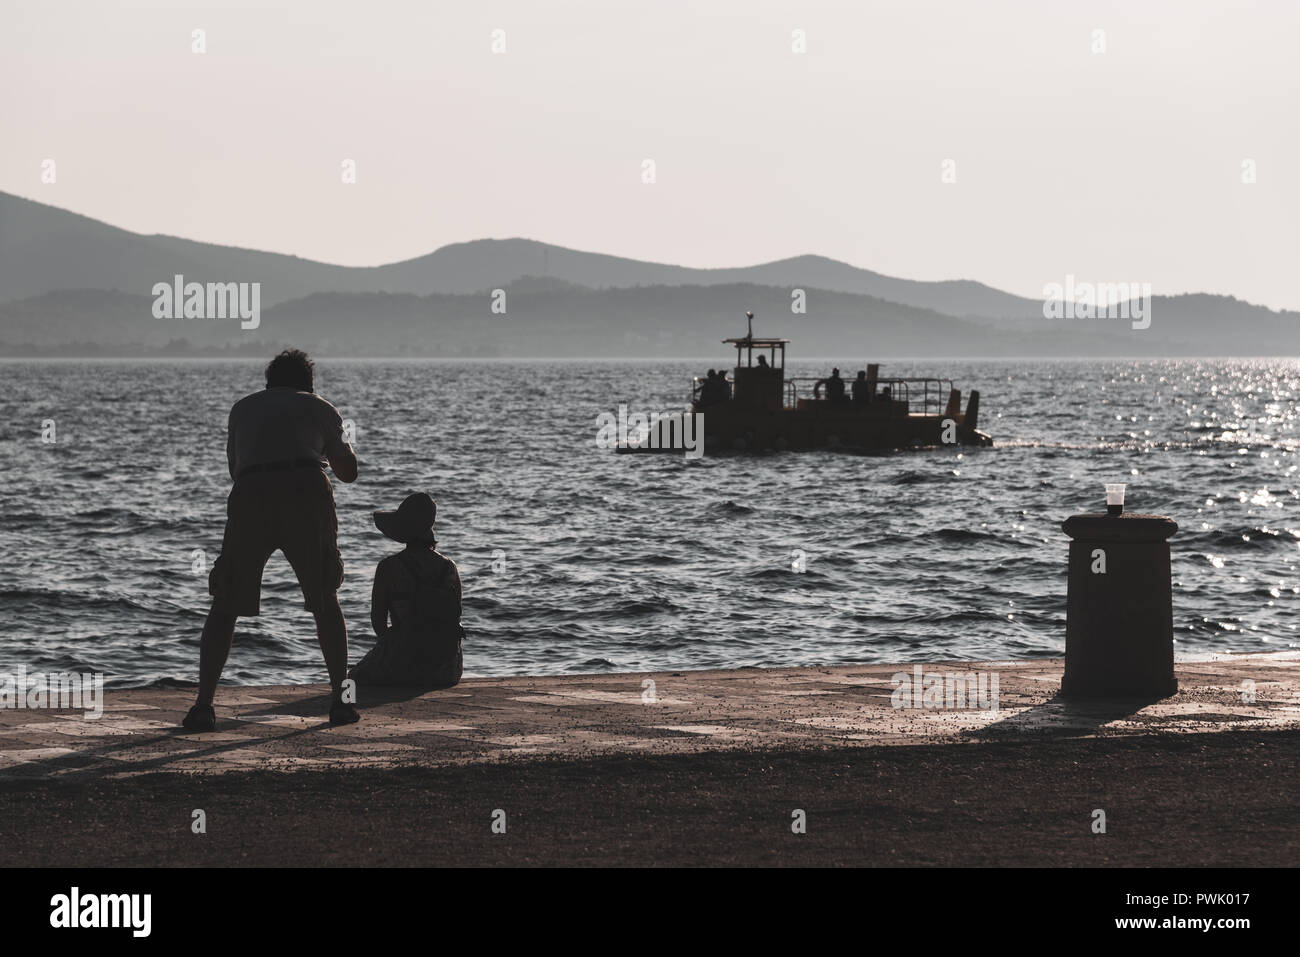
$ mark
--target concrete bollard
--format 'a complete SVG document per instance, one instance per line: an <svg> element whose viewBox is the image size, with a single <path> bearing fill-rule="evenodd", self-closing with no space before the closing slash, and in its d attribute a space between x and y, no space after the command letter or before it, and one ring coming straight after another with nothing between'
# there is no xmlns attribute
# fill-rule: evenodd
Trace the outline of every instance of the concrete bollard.
<svg viewBox="0 0 1300 957"><path fill-rule="evenodd" d="M1063 697L1163 699L1178 692L1173 668L1172 597L1169 540L1179 526L1167 516L1123 513L1123 486L1108 486L1108 513L1073 515L1062 523L1063 531L1070 537L1065 670L1061 690Z"/></svg>

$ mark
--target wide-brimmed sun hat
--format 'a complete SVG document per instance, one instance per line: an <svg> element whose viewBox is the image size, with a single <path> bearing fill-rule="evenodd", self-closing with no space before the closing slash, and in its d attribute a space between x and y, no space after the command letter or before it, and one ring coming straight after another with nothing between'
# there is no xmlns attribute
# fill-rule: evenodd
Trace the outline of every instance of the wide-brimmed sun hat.
<svg viewBox="0 0 1300 957"><path fill-rule="evenodd" d="M408 496L395 511L374 511L374 521L376 526L386 537L405 544L416 541L434 541L433 525L436 515L436 503L427 493L417 492Z"/></svg>

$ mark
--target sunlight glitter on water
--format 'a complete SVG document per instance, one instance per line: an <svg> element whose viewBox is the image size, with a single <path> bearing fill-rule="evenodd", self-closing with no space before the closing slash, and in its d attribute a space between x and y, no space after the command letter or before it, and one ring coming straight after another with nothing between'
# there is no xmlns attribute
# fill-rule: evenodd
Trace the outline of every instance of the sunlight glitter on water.
<svg viewBox="0 0 1300 957"><path fill-rule="evenodd" d="M613 455L595 448L595 418L625 402L659 410L684 406L691 378L709 365L589 362L323 362L317 388L356 423L362 480L336 488L346 575L340 594L351 628L354 660L370 646L368 598L375 563L391 550L370 517L420 487L438 499L440 548L460 565L465 584L466 671L479 675L1032 657L1063 653L1066 541L1059 524L1069 514L1102 509L1102 483L1126 481L1129 509L1170 514L1181 526L1173 540L1175 630L1181 652L1285 648L1300 617L1299 367L1293 361L901 362L885 364L891 375L940 373L982 393L984 423L998 447L861 456L820 453L686 459ZM0 570L0 664L103 670L118 685L194 679L199 629L207 608L206 577L191 570L196 550L210 563L219 550L227 491L223 430L230 404L261 385L258 362L5 363L0 371L0 544L8 558ZM320 680L323 668L288 565L277 555L267 567L261 618L242 620L227 678L244 683ZM59 443L40 443L40 422L59 421ZM790 375L824 375L821 365L792 363ZM790 570L795 549L807 556L803 573Z"/></svg>

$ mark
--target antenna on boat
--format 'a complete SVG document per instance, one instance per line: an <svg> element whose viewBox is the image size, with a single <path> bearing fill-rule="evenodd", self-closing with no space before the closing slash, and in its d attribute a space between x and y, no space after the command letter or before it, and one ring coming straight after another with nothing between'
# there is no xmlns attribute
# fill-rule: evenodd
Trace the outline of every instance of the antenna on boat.
<svg viewBox="0 0 1300 957"><path fill-rule="evenodd" d="M752 329L752 323L754 316L753 311L746 311L748 326L747 338L752 340L753 336Z"/></svg>

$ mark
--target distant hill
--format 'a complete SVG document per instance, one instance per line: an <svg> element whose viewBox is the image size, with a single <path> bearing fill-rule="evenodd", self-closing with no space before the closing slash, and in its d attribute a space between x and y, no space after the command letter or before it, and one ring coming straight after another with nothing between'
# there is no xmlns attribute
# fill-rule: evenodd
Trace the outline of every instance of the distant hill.
<svg viewBox="0 0 1300 957"><path fill-rule="evenodd" d="M573 250L525 239L478 240L447 246L419 259L378 267L382 288L418 292L473 292L499 287L522 276L548 276L596 289L644 286L698 286L747 284L787 289L800 288L859 294L958 317L1026 317L1041 314L1041 302L1012 295L973 281L922 282L889 277L821 256L807 255L754 266L714 269L700 269L646 262Z"/></svg>
<svg viewBox="0 0 1300 957"><path fill-rule="evenodd" d="M154 284L179 273L199 281L264 281L265 304L322 290L362 288L365 270L329 265L285 255L197 242L166 236L144 236L81 215L0 192L0 301L31 298L49 292L77 289L114 291L147 296Z"/></svg>
<svg viewBox="0 0 1300 957"><path fill-rule="evenodd" d="M419 258L377 267L341 267L285 255L197 242L168 236L136 234L72 212L0 192L0 301L32 298L48 292L81 289L114 290L129 294L147 294L154 284L178 273L198 282L261 281L264 307L318 292L370 292L468 294L503 287L526 276L548 277L596 289L659 285L755 285L828 290L866 295L954 316L1023 317L1035 315L1042 305L971 281L923 282L893 278L820 256L803 256L760 265L722 269L697 269L578 251L527 239L480 240L446 246Z"/></svg>
<svg viewBox="0 0 1300 957"><path fill-rule="evenodd" d="M43 204L0 193L0 355L263 354L274 345L295 344L326 355L389 356L718 357L723 337L744 334L744 309L757 312L756 333L792 338L791 356L909 356L1300 355L1300 313L1276 312L1229 297L1198 294L1153 298L1151 328L1134 331L1126 319L1049 320L1040 304L972 282L926 283L895 279L814 255L736 269L700 270L575 251L528 240L483 240L449 246L417 259L373 268L340 267L287 256L158 236L143 236ZM237 321L153 318L151 288L178 273L195 282L262 282L261 328L243 331ZM791 291L806 290L807 313L792 313ZM506 291L506 314L493 312L491 289Z"/></svg>
<svg viewBox="0 0 1300 957"><path fill-rule="evenodd" d="M422 296L380 293L317 293L265 309L258 329L243 331L235 320L154 319L151 297L83 290L55 293L0 305L0 355L264 355L290 343L324 356L558 357L672 357L724 361L731 353L719 340L745 332L744 307L756 310L756 332L791 338L789 361L825 356L868 358L927 356L1300 355L1300 315L1280 314L1220 297L1194 297L1184 330L1173 314L1175 300L1155 299L1152 328L1138 332L1122 320L997 322L961 319L865 296L809 289L807 315L790 314L787 289L746 284L721 286L660 286L595 290L552 279L526 277L505 287L505 314L493 313L489 294Z"/></svg>

